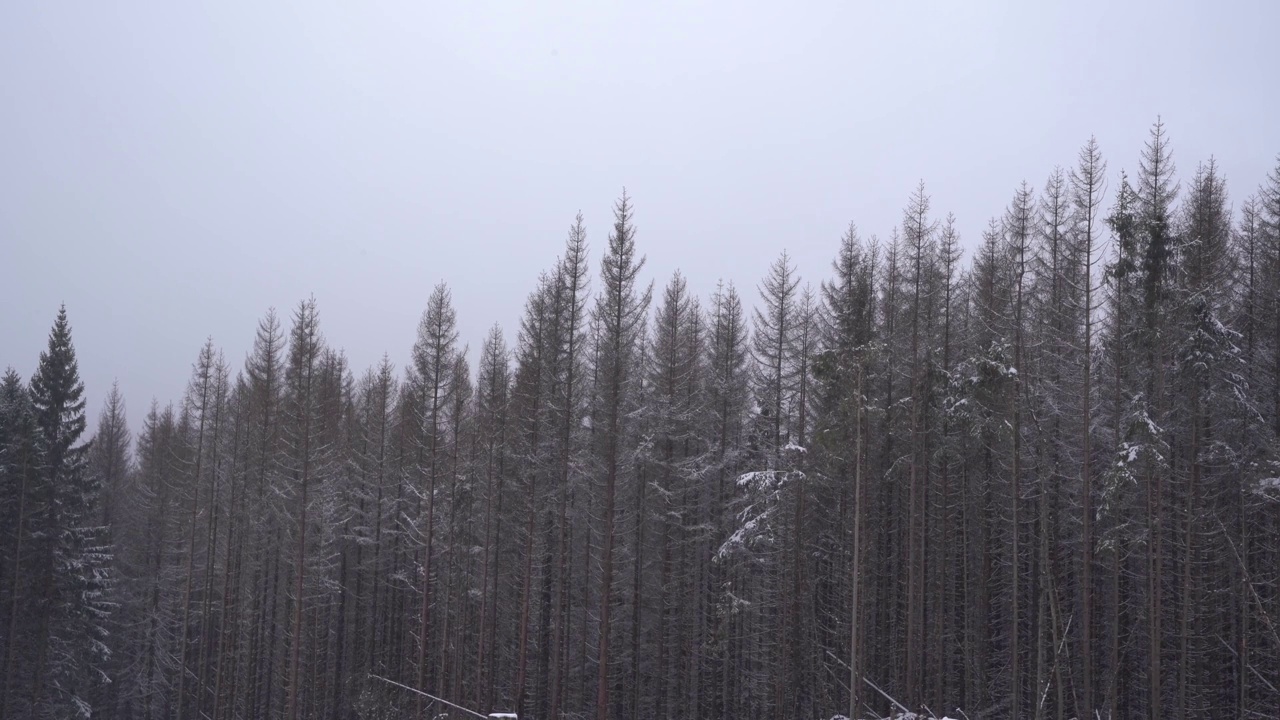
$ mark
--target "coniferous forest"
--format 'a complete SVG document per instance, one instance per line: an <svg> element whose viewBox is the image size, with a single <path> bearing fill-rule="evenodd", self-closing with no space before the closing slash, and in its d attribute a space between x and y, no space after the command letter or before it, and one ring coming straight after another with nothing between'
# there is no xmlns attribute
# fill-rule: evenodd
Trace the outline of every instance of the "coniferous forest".
<svg viewBox="0 0 1280 720"><path fill-rule="evenodd" d="M878 238L853 225L827 239L833 260L826 277L801 278L784 251L760 281L697 297L678 273L652 287L644 279L643 211L623 192L607 229L570 222L561 255L548 259L516 328L494 328L476 353L463 349L448 286L430 292L414 342L370 368L351 367L325 336L322 307L314 298L260 318L248 358L227 358L212 341L195 348L186 394L150 406L140 427L128 427L125 399L113 388L85 388L77 373L73 307L57 311L46 349L5 347L2 363L40 354L30 379L9 369L0 388L0 718L303 719L466 717L395 682L481 712L603 720L882 717L904 713L971 718L1263 718L1280 714L1280 163L1258 190L1230 188L1212 159L1176 163L1166 130L1158 121L1126 173L1091 141L1041 182L1018 184L978 238L961 238L954 217L933 206L926 185L905 189L900 223ZM90 436L86 397L108 398Z"/></svg>

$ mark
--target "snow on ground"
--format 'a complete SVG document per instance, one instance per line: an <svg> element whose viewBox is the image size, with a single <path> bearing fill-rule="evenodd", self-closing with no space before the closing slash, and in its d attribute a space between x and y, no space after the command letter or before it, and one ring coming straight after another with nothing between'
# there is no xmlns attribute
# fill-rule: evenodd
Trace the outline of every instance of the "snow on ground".
<svg viewBox="0 0 1280 720"><path fill-rule="evenodd" d="M946 716L937 716L920 714L908 712L890 716L880 720L956 720ZM840 715L835 715L830 720L849 720L848 716Z"/></svg>

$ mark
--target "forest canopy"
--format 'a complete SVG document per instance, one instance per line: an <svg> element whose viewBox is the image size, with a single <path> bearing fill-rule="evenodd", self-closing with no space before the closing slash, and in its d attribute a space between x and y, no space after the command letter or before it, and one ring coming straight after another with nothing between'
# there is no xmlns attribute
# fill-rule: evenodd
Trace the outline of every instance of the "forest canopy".
<svg viewBox="0 0 1280 720"><path fill-rule="evenodd" d="M659 288L643 283L642 212L624 191L594 245L581 215L570 224L562 253L541 272L517 328L494 327L474 356L459 344L458 313L445 283L430 293L407 364L354 368L326 337L317 299L263 315L244 364L229 361L211 339L195 353L186 394L149 407L140 428L128 428L125 398L113 387L90 439L69 310L61 308L32 378L8 370L0 386L0 718L430 718L449 709L386 681L416 687L482 713L508 711L534 718L880 717L904 711L1000 718L1267 717L1280 702L1280 162L1258 191L1236 201L1212 158L1179 174L1165 127L1158 121L1131 172L1111 172L1094 140L1039 184L1020 183L977 241L963 242L953 216L938 213L923 183L910 191L898 225L881 239L852 226L835 238L827 277L802 279L784 250L754 289L723 282L710 297L696 297L678 271Z"/></svg>

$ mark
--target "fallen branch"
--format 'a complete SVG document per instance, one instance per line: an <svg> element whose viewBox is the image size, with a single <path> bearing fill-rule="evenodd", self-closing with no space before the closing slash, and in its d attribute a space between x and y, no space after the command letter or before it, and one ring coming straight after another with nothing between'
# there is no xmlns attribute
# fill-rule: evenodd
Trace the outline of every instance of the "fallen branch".
<svg viewBox="0 0 1280 720"><path fill-rule="evenodd" d="M904 713L911 713L911 711L864 676L860 678L868 685L878 692ZM851 669L848 664L843 661L828 650L827 654L842 665L847 669Z"/></svg>
<svg viewBox="0 0 1280 720"><path fill-rule="evenodd" d="M484 720L488 720L488 716L482 714L409 686L397 682L369 672L369 677L378 679L390 684L436 701Z"/></svg>

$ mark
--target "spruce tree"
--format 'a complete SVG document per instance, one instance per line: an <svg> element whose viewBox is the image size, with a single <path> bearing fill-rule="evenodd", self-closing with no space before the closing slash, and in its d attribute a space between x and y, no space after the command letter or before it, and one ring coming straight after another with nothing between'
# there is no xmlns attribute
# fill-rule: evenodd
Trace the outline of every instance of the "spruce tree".
<svg viewBox="0 0 1280 720"><path fill-rule="evenodd" d="M191 669L190 653L203 647L198 633L192 639L193 613L202 618L198 610L193 610L194 596L198 596L197 575L201 570L197 565L200 520L203 514L207 526L213 509L208 501L201 510L207 474L212 497L211 457L216 451L212 437L216 437L215 428L221 415L221 399L218 389L225 378L215 352L212 338L207 338L193 366L183 409L184 418L188 419L195 437L187 441L195 453L189 465L190 473L183 486L187 494L188 518L185 530L187 538L183 608L180 636L181 642L176 714L177 720L182 720L189 701L188 696L194 694L198 713L202 681L197 668ZM194 692L188 689L189 675L197 682ZM210 549L206 546L203 560L207 560Z"/></svg>
<svg viewBox="0 0 1280 720"><path fill-rule="evenodd" d="M557 291L560 286L555 277L543 272L538 284L527 300L517 343L516 362L509 408L517 423L514 428L512 448L523 501L521 510L514 514L524 520L523 551L521 561L521 587L517 626L516 668L512 702L517 713L524 711L529 670L529 648L530 612L534 575L534 558L539 502L539 476L544 473L547 459L545 449L548 369L551 364L548 355L548 339L553 336L553 313Z"/></svg>
<svg viewBox="0 0 1280 720"><path fill-rule="evenodd" d="M1082 324L1083 346L1080 353L1081 403L1081 460L1080 477L1081 555L1078 585L1080 615L1079 652L1081 671L1081 714L1092 718L1096 701L1093 639L1095 635L1093 570L1095 547L1094 522L1094 483L1092 414L1094 409L1093 382L1094 369L1093 344L1098 307L1099 289L1095 284L1095 266L1100 226L1098 214L1103 197L1106 166L1094 137L1079 152L1077 165L1069 176L1073 224L1069 239L1069 257L1080 264L1076 276L1080 280L1074 296L1081 301L1075 318Z"/></svg>
<svg viewBox="0 0 1280 720"><path fill-rule="evenodd" d="M1268 340L1270 357L1265 359L1268 378L1263 392L1269 390L1270 400L1269 406L1265 411L1270 418L1275 440L1280 443L1280 155L1275 167L1269 175L1259 193L1258 210L1262 240L1260 271L1265 301L1258 311Z"/></svg>
<svg viewBox="0 0 1280 720"><path fill-rule="evenodd" d="M36 504L32 518L33 549L39 571L34 583L39 602L28 619L39 627L33 652L35 681L32 704L33 718L90 717L95 711L90 700L104 679L103 668L110 655L106 625L111 610L106 595L110 581L111 555L101 523L101 481L89 468L89 444L79 441L86 428L84 392L65 308L61 307L31 383L31 401L36 421Z"/></svg>
<svg viewBox="0 0 1280 720"><path fill-rule="evenodd" d="M832 264L836 277L822 284L822 310L820 314L823 350L816 360L817 415L815 448L822 456L822 471L840 486L839 504L852 519L839 518L849 538L844 540L849 570L848 643L848 717L856 717L861 707L861 673L864 640L861 633L864 542L862 528L866 517L862 477L864 439L862 430L865 407L864 394L867 356L871 348L874 310L874 254L862 241L853 223L842 237L838 253Z"/></svg>
<svg viewBox="0 0 1280 720"><path fill-rule="evenodd" d="M1225 182L1212 158L1193 177L1179 223L1179 272L1171 290L1170 327L1177 348L1170 364L1171 428L1180 440L1172 444L1177 456L1170 478L1170 514L1174 519L1169 565L1177 574L1167 639L1176 638L1176 714L1181 717L1203 716L1224 708L1239 716L1245 709L1235 707L1239 697L1230 691L1232 656L1227 644L1214 639L1233 637L1232 604L1213 601L1217 588L1237 586L1240 580L1228 545L1240 545L1239 510L1239 462L1247 435L1236 423L1249 408L1249 390L1241 381L1245 373L1240 350L1241 334L1227 324L1232 298L1230 244L1231 226Z"/></svg>
<svg viewBox="0 0 1280 720"><path fill-rule="evenodd" d="M756 399L760 406L761 419L767 430L765 456L770 467L778 467L783 447L789 436L789 413L793 408L792 404L796 375L793 359L798 324L798 291L800 279L796 274L794 265L785 250L770 267L769 274L758 288L764 309L756 308L753 318L754 328L752 346L757 370L754 385Z"/></svg>
<svg viewBox="0 0 1280 720"><path fill-rule="evenodd" d="M486 713L492 710L498 633L496 628L500 601L507 593L499 591L499 579L502 575L502 531L504 527L503 505L507 455L505 444L508 420L507 413L510 391L510 358L501 329L495 325L489 332L482 346L479 363L475 407L476 427L480 448L479 467L483 468L482 488L477 493L483 504L483 528L480 591L481 602L477 635L476 666L476 681L472 691L475 705Z"/></svg>
<svg viewBox="0 0 1280 720"><path fill-rule="evenodd" d="M573 492L570 470L577 451L576 434L579 430L584 396L583 369L586 343L587 303L589 280L588 249L583 218L580 212L569 230L564 254L560 260L556 275L559 280L557 319L552 351L553 365L554 410L557 414L556 442L557 532L556 598L557 606L553 623L555 628L552 658L549 716L559 717L567 686L571 602L569 583L571 549L570 544L570 497Z"/></svg>
<svg viewBox="0 0 1280 720"><path fill-rule="evenodd" d="M454 363L457 336L456 315L447 285L440 283L433 290L419 325L417 339L413 348L411 368L407 391L413 393L415 444L419 482L418 493L425 504L421 511L419 529L421 540L421 599L416 676L419 687L428 687L430 660L426 649L432 644L433 632L431 613L433 584L432 570L438 484L444 476L447 439L447 411L455 390ZM426 712L426 705L419 701L419 716Z"/></svg>
<svg viewBox="0 0 1280 720"><path fill-rule="evenodd" d="M121 617L126 653L118 666L135 668L129 676L117 678L121 712L148 720L171 713L173 669L177 664L175 653L181 594L180 575L172 548L181 542L180 529L174 518L180 515L181 503L174 490L176 483L178 432L171 405L163 410L153 401L143 423L137 442L137 471L126 499L132 522L114 536L120 544L121 595L134 598L135 605Z"/></svg>
<svg viewBox="0 0 1280 720"><path fill-rule="evenodd" d="M1168 409L1166 384L1167 358L1170 349L1165 328L1168 317L1166 303L1175 269L1177 241L1173 207L1179 188L1173 178L1175 169L1163 123L1158 118L1142 153L1137 191L1139 236L1141 252L1140 278L1143 303L1142 347L1145 352L1141 369L1141 412L1154 429L1153 452L1147 454L1143 469L1144 513L1147 529L1145 581L1148 685L1147 713L1150 720L1160 720L1167 689L1164 662L1164 604L1166 559L1164 547L1169 529L1165 516L1167 497L1167 469L1170 463L1167 433L1163 432Z"/></svg>
<svg viewBox="0 0 1280 720"><path fill-rule="evenodd" d="M253 588L248 616L255 619L250 631L249 656L245 665L246 711L249 716L263 716L279 712L278 701L283 684L282 646L281 589L284 585L283 548L288 515L278 499L287 491L281 479L281 450L284 443L283 431L286 339L274 307L258 322L252 349L245 362L245 372L252 409L248 434L250 448L246 471L248 479L250 541L253 551L249 560Z"/></svg>
<svg viewBox="0 0 1280 720"><path fill-rule="evenodd" d="M599 516L602 524L601 577L599 612L599 649L595 720L607 720L610 716L610 686L612 617L615 553L618 536L616 521L617 490L627 471L628 437L630 413L638 399L638 368L648 308L651 298L651 286L637 287L638 276L646 260L636 255L633 210L629 196L624 192L614 207L614 223L601 264L601 292L597 299L593 318L599 329L596 398L599 424L600 463L604 476L603 498Z"/></svg>
<svg viewBox="0 0 1280 720"><path fill-rule="evenodd" d="M1009 523L1010 542L1009 559L1011 574L1009 643L1011 718L1017 720L1021 712L1024 683L1021 675L1022 653L1019 646L1022 624L1021 617L1022 591L1019 584L1024 574L1019 540L1023 529L1020 514L1024 466L1022 452L1023 437L1022 416L1025 388L1023 377L1027 370L1024 361L1027 287L1030 280L1031 223L1034 201L1032 189L1023 181L1006 213L1004 220L1004 231L1007 250L1013 264L1013 328L1012 337L1013 345L1013 391L1011 399L1012 411L1012 458L1010 472Z"/></svg>
<svg viewBox="0 0 1280 720"><path fill-rule="evenodd" d="M0 604L5 632L0 644L3 660L3 675L0 682L0 718L32 716L29 665L19 662L19 650L28 653L32 650L32 625L27 621L30 613L38 611L38 599L26 579L33 570L32 559L31 516L35 504L36 428L34 411L26 384L14 369L8 368L0 385L0 547L5 548L0 563Z"/></svg>
<svg viewBox="0 0 1280 720"><path fill-rule="evenodd" d="M705 649L706 716L718 718L734 716L740 695L735 689L742 676L734 672L731 631L734 615L730 590L730 573L721 551L730 536L732 517L730 510L735 494L735 477L743 462L744 428L749 396L748 335L742 301L734 286L721 282L713 296L706 358L707 372L706 396L709 418L707 463L703 471L713 485L709 511L713 559L707 583L712 643Z"/></svg>
<svg viewBox="0 0 1280 720"><path fill-rule="evenodd" d="M117 498L123 495L123 485L131 471L131 449L132 439L128 426L125 400L119 389L118 383L113 383L100 415L93 441L90 460L93 471L100 476L105 496L103 504L103 525L110 528L118 521L113 516L113 507Z"/></svg>
<svg viewBox="0 0 1280 720"><path fill-rule="evenodd" d="M304 630L309 604L307 600L309 558L321 554L310 547L320 544L314 539L308 540L309 533L325 527L315 516L315 497L323 490L328 446L321 436L320 400L325 360L325 347L318 323L318 313L314 297L300 303L294 314L285 373L284 414L284 463L294 531L294 566L290 597L292 612L286 719L295 720L301 716L304 694L319 690L305 679L303 648L310 644Z"/></svg>
<svg viewBox="0 0 1280 720"><path fill-rule="evenodd" d="M130 491L128 484L132 472L131 437L127 423L125 401L114 381L100 414L89 457L89 471L97 476L102 488L101 521L105 541L113 547L119 547L117 533L128 533L129 510L126 506ZM110 601L116 609L107 627L113 637L122 636L124 629L122 612L131 609L136 598L128 593L122 581L121 560L118 556L113 564L115 579L109 595ZM121 654L117 652L110 663L109 673L114 681L105 688L99 705L121 713L119 691L114 679L128 672L127 666L121 664Z"/></svg>
<svg viewBox="0 0 1280 720"><path fill-rule="evenodd" d="M925 585L926 503L929 469L925 432L928 421L926 364L931 286L930 280L934 270L936 247L935 237L937 224L930 216L930 200L922 181L913 193L903 214L901 244L903 251L904 271L910 294L907 300L911 336L908 380L910 439L907 461L907 562L905 582L905 677L904 700L912 707L923 700L925 648ZM1018 669L1015 663L1012 673L1016 679Z"/></svg>
<svg viewBox="0 0 1280 720"><path fill-rule="evenodd" d="M652 361L649 368L651 435L654 445L651 451L657 491L653 519L657 533L660 580L658 588L658 624L656 635L657 685L653 712L658 716L666 716L673 703L672 691L681 684L684 647L688 646L677 613L687 577L682 576L679 568L690 545L683 532L692 519L691 497L687 490L689 466L700 446L695 423L700 406L700 307L688 290L685 278L677 271L666 287L661 305L656 312L650 351Z"/></svg>

